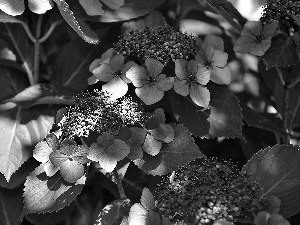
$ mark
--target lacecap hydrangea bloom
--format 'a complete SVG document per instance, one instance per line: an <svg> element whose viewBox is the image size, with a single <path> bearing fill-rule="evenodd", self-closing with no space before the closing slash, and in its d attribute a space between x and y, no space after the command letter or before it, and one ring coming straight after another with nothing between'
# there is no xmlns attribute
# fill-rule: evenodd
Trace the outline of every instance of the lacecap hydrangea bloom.
<svg viewBox="0 0 300 225"><path fill-rule="evenodd" d="M96 131L100 133L106 132L117 133L120 128L125 125L144 124L144 112L140 105L131 100L131 98L127 97L120 98L116 100L111 98L109 93L102 91L95 90L92 92L86 92L81 96L74 98L75 105L66 108L58 125L62 132L62 136L73 139L75 136L80 137L88 137L90 131Z"/></svg>
<svg viewBox="0 0 300 225"><path fill-rule="evenodd" d="M169 25L159 26L154 27L146 26L145 28L131 31L127 35L121 36L119 40L114 47L117 52L124 55L125 57L130 56L134 56L139 57L143 59L151 58L156 59L165 65L169 60L184 59L188 59L192 55L196 54L196 44L195 37L187 34L180 31L176 32Z"/></svg>
<svg viewBox="0 0 300 225"><path fill-rule="evenodd" d="M156 210L159 214L168 218L174 223L192 225L212 225L215 221L222 220L230 222L235 222L238 218L253 217L253 213L256 213L264 207L264 199L260 198L261 189L258 184L250 180L249 175L243 172L237 173L228 165L212 160L205 159L202 163L198 164L193 162L179 170L175 172L170 176L165 176L163 180L156 190Z"/></svg>

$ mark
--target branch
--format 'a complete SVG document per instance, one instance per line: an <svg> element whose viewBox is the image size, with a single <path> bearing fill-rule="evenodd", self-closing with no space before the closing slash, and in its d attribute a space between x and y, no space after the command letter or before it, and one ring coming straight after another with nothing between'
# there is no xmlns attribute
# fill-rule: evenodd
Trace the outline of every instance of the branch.
<svg viewBox="0 0 300 225"><path fill-rule="evenodd" d="M116 167L113 171L113 175L119 191L120 197L121 198L127 198L124 191L123 187L122 182L119 176Z"/></svg>

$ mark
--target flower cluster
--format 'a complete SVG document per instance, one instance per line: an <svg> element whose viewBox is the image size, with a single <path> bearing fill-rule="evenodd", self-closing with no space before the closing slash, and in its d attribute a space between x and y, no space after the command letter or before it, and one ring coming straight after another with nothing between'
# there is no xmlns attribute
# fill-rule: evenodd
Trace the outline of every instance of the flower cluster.
<svg viewBox="0 0 300 225"><path fill-rule="evenodd" d="M255 182L251 181L246 173L238 173L227 165L211 160L205 159L201 165L194 162L174 173L169 177L165 177L156 190L156 198L157 204L156 211L160 214L169 218L171 222L183 223L193 225L213 224L216 220L225 220L229 222L234 222L239 217L245 217L250 216L264 207L264 199L260 198L261 188Z"/></svg>
<svg viewBox="0 0 300 225"><path fill-rule="evenodd" d="M277 21L284 20L290 22L293 24L291 15L295 15L296 16L300 15L300 5L299 1L285 0L271 0L264 6L264 11L262 15L261 20L263 23L269 23L273 21Z"/></svg>
<svg viewBox="0 0 300 225"><path fill-rule="evenodd" d="M149 58L153 58L165 64L170 59L174 61L176 59L188 59L190 55L196 53L196 44L195 37L179 31L175 32L168 24L163 26L158 26L154 27L146 26L145 28L131 31L128 35L122 36L118 42L116 43L114 47L116 51L124 55L125 57L130 56L135 56L140 57L145 59Z"/></svg>
<svg viewBox="0 0 300 225"><path fill-rule="evenodd" d="M84 136L87 137L90 131L96 131L100 133L107 132L115 133L124 125L132 125L140 123L144 123L144 112L142 108L128 97L124 97L117 99L111 99L109 93L102 91L95 90L92 92L85 92L82 96L74 98L75 105L66 108L66 112L61 120L58 124L62 132L64 137L73 138L76 136L80 137Z"/></svg>

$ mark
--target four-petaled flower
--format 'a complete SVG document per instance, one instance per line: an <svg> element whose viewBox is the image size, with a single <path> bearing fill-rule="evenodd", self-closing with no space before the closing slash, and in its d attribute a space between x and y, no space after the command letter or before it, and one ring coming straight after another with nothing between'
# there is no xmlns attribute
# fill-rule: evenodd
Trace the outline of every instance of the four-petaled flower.
<svg viewBox="0 0 300 225"><path fill-rule="evenodd" d="M223 40L219 37L211 35L208 35L204 40L201 46L200 50L195 57L195 61L203 67L205 66L210 72L210 78L214 83L221 84L229 84L231 81L231 73L227 65L228 54L224 52L224 44Z"/></svg>
<svg viewBox="0 0 300 225"><path fill-rule="evenodd" d="M162 63L155 59L149 58L145 60L146 70L144 67L136 65L131 67L127 72L126 75L132 82L135 87L136 87L135 92L140 99L147 105L153 104L161 100L164 96L164 92L169 90L173 87L174 77L166 77L166 75L161 73L164 67Z"/></svg>
<svg viewBox="0 0 300 225"><path fill-rule="evenodd" d="M263 56L268 49L270 48L271 44L271 40L274 35L276 32L278 25L279 21L274 21L269 24L262 26L262 23L259 21L250 21L245 24L240 37L236 40L236 42L234 46L234 51L241 53L247 53L258 56Z"/></svg>
<svg viewBox="0 0 300 225"><path fill-rule="evenodd" d="M84 146L78 146L74 140L66 139L60 143L56 135L52 133L46 136L46 141L42 141L37 144L33 152L33 157L38 161L44 164L44 169L47 176L51 177L59 170L61 175L64 180L70 183L74 183L84 175L85 171L84 164L88 163L89 161L87 157L88 148Z"/></svg>
<svg viewBox="0 0 300 225"><path fill-rule="evenodd" d="M0 10L1 10L7 14L13 16L21 15L25 10L25 7L24 0L0 0ZM28 0L28 6L31 11L38 14L43 14L48 10L52 9L53 5L52 1L50 0L38 0L40 1L34 0Z"/></svg>
<svg viewBox="0 0 300 225"><path fill-rule="evenodd" d="M204 86L209 82L210 76L210 72L206 67L201 64L197 65L194 60L189 61L182 59L177 59L175 62L175 72L176 76L175 79L174 88L175 92L183 96L186 96L190 94L190 96L194 103L202 107L208 107L210 99L210 93L208 89Z"/></svg>
<svg viewBox="0 0 300 225"><path fill-rule="evenodd" d="M102 86L102 90L111 93L111 98L115 99L119 98L123 96L127 93L128 89L127 83L130 83L130 81L125 74L128 69L134 65L136 65L134 62L130 61L124 65L125 57L121 54L111 56L111 51L107 53L110 54L106 59L102 59L102 58L98 61L95 60L91 65L99 64L98 66L92 69L93 77L89 78L89 84L92 84L99 80L99 81L108 82Z"/></svg>

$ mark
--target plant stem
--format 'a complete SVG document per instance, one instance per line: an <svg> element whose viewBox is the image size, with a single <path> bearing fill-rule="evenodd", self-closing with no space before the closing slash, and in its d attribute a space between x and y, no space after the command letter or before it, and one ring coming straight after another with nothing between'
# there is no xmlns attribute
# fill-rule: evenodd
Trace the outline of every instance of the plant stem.
<svg viewBox="0 0 300 225"><path fill-rule="evenodd" d="M121 198L127 198L124 191L123 187L122 182L119 176L116 167L113 171L113 175L119 191L120 197Z"/></svg>
<svg viewBox="0 0 300 225"><path fill-rule="evenodd" d="M39 40L40 43L42 43L47 40L52 33L55 28L60 22L59 21L55 21L57 22L52 23L49 29L45 35L41 38Z"/></svg>
<svg viewBox="0 0 300 225"><path fill-rule="evenodd" d="M42 21L43 15L39 15L36 27L36 40L34 44L34 74L34 80L36 84L39 80L39 76L40 58L40 51L41 43L39 39L39 38L41 35L41 31Z"/></svg>

